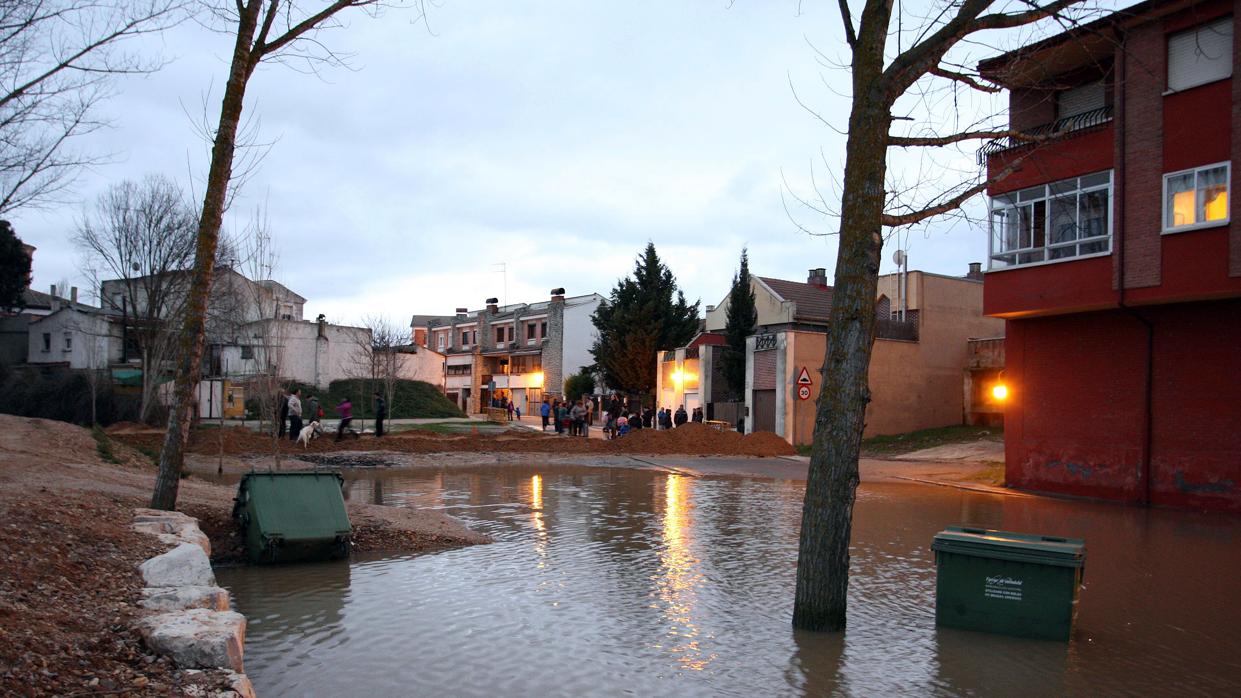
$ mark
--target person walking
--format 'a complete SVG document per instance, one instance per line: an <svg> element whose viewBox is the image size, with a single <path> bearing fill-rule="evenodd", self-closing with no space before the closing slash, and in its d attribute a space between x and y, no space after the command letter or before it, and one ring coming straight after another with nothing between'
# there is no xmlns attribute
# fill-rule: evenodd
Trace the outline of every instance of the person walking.
<svg viewBox="0 0 1241 698"><path fill-rule="evenodd" d="M386 402L379 392L375 391L373 395L375 403L376 438L381 438L384 434L384 423L387 416L387 409Z"/></svg>
<svg viewBox="0 0 1241 698"><path fill-rule="evenodd" d="M348 429L352 421L352 404L348 397L344 397L342 401L336 408L340 420L335 441L341 441L346 429Z"/></svg>
<svg viewBox="0 0 1241 698"><path fill-rule="evenodd" d="M549 424L549 418L551 414L551 406L547 398L544 398L540 407L540 411L542 430L545 432Z"/></svg>
<svg viewBox="0 0 1241 698"><path fill-rule="evenodd" d="M291 441L296 441L300 433L303 426L302 413L302 407L300 399L300 389L294 389L290 395L288 401L289 435Z"/></svg>
<svg viewBox="0 0 1241 698"><path fill-rule="evenodd" d="M280 402L278 412L278 418L279 420L277 438L284 438L286 431L286 425L289 413L288 408L289 397L282 387L279 392L279 398Z"/></svg>

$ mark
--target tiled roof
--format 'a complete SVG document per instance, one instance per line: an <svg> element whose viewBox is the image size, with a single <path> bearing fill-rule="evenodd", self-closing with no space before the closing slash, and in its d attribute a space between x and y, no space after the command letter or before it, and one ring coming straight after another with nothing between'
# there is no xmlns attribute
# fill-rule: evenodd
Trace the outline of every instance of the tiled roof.
<svg viewBox="0 0 1241 698"><path fill-rule="evenodd" d="M796 306L794 320L810 319L817 320L826 320L830 315L833 293L833 288L829 286L818 286L803 282L790 281L765 277L757 277L783 299L794 302Z"/></svg>

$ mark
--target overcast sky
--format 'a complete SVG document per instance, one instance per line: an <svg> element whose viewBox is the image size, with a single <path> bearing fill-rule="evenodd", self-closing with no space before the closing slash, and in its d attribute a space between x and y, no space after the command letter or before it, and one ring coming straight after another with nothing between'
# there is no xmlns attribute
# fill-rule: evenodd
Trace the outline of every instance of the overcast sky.
<svg viewBox="0 0 1241 698"><path fill-rule="evenodd" d="M607 294L650 239L690 299L713 305L725 297L742 246L748 246L753 274L804 281L807 268L835 266L835 237L810 237L791 222L781 202L782 180L807 195L812 174L821 185L830 178L823 162L842 171L844 139L797 103L790 82L802 99L843 131L847 115L848 73L819 65L811 42L828 56L844 57L835 3L788 0L585 2L445 2L430 10L430 32L410 12L395 10L375 21L359 13L345 16L348 26L321 37L332 49L353 54L351 69L329 68L316 77L276 64L262 66L249 87L246 110L272 148L225 220L234 229L263 204L280 257L275 277L308 299L305 315L346 323L379 313L406 324L411 313L449 313L457 306L480 307L489 295L511 302L543 301L552 287ZM85 286L69 237L83 206L111 183L152 173L169 175L200 198L208 151L192 124L206 110L217 118L231 40L189 21L140 48L171 62L154 76L125 79L105 110L113 125L80 146L115 155L114 162L82 176L73 203L45 212L17 212L10 217L20 237L36 247L33 287L42 290L62 280ZM915 230L908 237L910 268L957 275L987 254L983 227L955 219ZM800 210L797 221L823 233L832 225ZM892 270L888 246L883 271Z"/></svg>

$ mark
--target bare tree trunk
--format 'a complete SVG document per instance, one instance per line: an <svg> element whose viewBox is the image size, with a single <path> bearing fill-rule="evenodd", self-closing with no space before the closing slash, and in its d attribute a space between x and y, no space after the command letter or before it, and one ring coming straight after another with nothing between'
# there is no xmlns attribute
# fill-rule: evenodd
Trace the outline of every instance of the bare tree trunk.
<svg viewBox="0 0 1241 698"><path fill-rule="evenodd" d="M207 304L215 263L215 254L231 175L238 128L248 79L255 66L251 54L258 16L263 3L259 0L250 0L240 14L234 54L221 108L221 114L214 143L198 233L195 261L187 302L187 310L179 341L179 363L167 430L151 505L155 509L171 510L175 508L192 414L190 409L194 388L199 379L205 340L205 323Z"/></svg>
<svg viewBox="0 0 1241 698"><path fill-rule="evenodd" d="M884 37L862 35L854 52L853 79L854 105L850 115L841 216L840 244L835 273L835 291L832 304L803 513L793 619L793 627L808 630L841 630L845 629L852 513L858 482L858 459L869 399L868 373L875 328L875 300L883 239L881 217L884 211L887 135L891 117L881 81ZM885 12L881 3L868 3L868 12ZM885 19L870 26L888 26Z"/></svg>

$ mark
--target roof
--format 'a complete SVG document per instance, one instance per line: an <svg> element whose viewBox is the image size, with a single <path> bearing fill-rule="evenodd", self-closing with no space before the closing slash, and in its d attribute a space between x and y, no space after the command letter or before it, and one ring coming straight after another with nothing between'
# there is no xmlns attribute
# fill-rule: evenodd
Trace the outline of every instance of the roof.
<svg viewBox="0 0 1241 698"><path fill-rule="evenodd" d="M499 306L496 313L490 316L490 323L512 320L519 316L524 317L546 313L552 301L548 300L534 303L516 303ZM468 321L475 320L481 311L477 309L466 312L464 318L460 318L455 314L434 315L426 314L415 314L411 316L411 327L429 327L433 325L450 325L463 320ZM565 297L565 307L573 307L587 303L607 300L601 295L593 292L576 296Z"/></svg>
<svg viewBox="0 0 1241 698"><path fill-rule="evenodd" d="M89 312L93 311L98 312L100 308L79 302L75 303L66 298L61 298L27 288L22 295L24 307L32 309L50 309L61 306L72 306L77 309Z"/></svg>
<svg viewBox="0 0 1241 698"><path fill-rule="evenodd" d="M307 299L294 292L286 286L277 281L268 279L269 280L261 280L256 283L274 292L281 291L289 297L296 299L304 303ZM244 275L238 274L244 278Z"/></svg>
<svg viewBox="0 0 1241 698"><path fill-rule="evenodd" d="M796 309L793 319L813 319L824 320L830 316L833 295L834 291L832 287L765 277L755 277L774 292L780 300L791 301L795 303Z"/></svg>
<svg viewBox="0 0 1241 698"><path fill-rule="evenodd" d="M685 346L690 347L709 345L718 346L726 345L726 338L724 334L712 332L700 332Z"/></svg>
<svg viewBox="0 0 1241 698"><path fill-rule="evenodd" d="M1006 86L1035 84L1047 78L1076 67L1096 54L1111 55L1116 49L1115 28L1134 24L1199 4L1202 0L1147 0L1046 38L994 57L979 61L978 70L988 79Z"/></svg>

